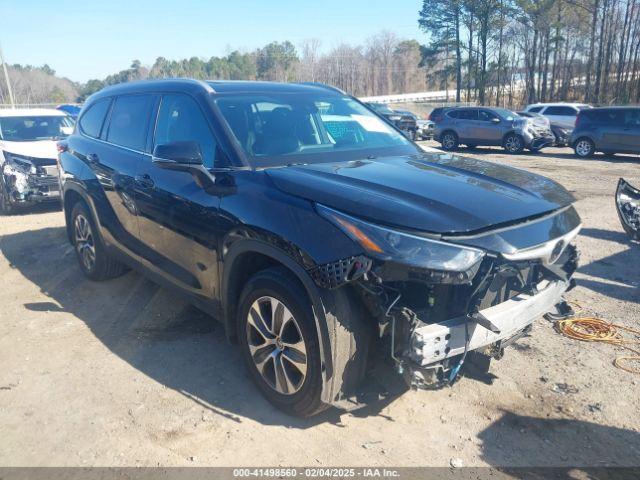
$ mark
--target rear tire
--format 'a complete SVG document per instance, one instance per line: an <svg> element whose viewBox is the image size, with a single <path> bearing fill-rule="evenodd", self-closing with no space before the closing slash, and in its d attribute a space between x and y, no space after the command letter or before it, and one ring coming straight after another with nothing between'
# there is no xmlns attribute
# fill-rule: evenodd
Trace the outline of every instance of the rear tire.
<svg viewBox="0 0 640 480"><path fill-rule="evenodd" d="M4 183L0 179L0 215L8 216L13 214L15 211L14 206L11 204L7 194L6 195Z"/></svg>
<svg viewBox="0 0 640 480"><path fill-rule="evenodd" d="M237 321L239 341L245 363L252 379L261 392L274 406L288 414L301 417L310 417L330 407L321 401L322 381L320 350L312 308L306 292L296 277L283 267L275 267L256 273L246 284L240 296Z"/></svg>
<svg viewBox="0 0 640 480"><path fill-rule="evenodd" d="M581 158L588 158L592 156L595 152L595 146L594 142L590 139L586 137L582 137L577 140L574 145L574 151L577 156Z"/></svg>
<svg viewBox="0 0 640 480"><path fill-rule="evenodd" d="M453 151L457 149L459 144L459 139L455 132L451 131L446 131L441 135L440 142L443 150L448 151Z"/></svg>
<svg viewBox="0 0 640 480"><path fill-rule="evenodd" d="M513 154L517 154L521 153L524 149L524 140L520 135L513 133L506 135L503 144L504 149L509 153Z"/></svg>
<svg viewBox="0 0 640 480"><path fill-rule="evenodd" d="M79 202L74 205L71 215L71 223L73 244L80 267L86 277L95 281L102 281L120 276L127 271L127 268L109 255L99 235L93 218L84 202Z"/></svg>

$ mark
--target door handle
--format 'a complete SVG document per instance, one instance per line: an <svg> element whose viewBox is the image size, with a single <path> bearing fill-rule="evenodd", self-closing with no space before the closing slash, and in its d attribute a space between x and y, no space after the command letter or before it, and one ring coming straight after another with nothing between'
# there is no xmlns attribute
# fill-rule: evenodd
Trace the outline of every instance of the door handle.
<svg viewBox="0 0 640 480"><path fill-rule="evenodd" d="M155 184L155 183L149 174L141 174L143 175L138 175L135 177L135 181L137 185L144 189L150 189L154 188Z"/></svg>
<svg viewBox="0 0 640 480"><path fill-rule="evenodd" d="M89 163L95 164L99 164L100 163L98 155L94 153L88 153L86 157Z"/></svg>

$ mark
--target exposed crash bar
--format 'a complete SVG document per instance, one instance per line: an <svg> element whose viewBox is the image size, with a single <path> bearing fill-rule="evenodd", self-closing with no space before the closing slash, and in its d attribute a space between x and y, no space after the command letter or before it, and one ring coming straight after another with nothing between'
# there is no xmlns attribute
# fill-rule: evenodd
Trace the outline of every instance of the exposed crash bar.
<svg viewBox="0 0 640 480"><path fill-rule="evenodd" d="M413 360L422 366L426 366L463 353L465 346L465 322L468 321L469 341L468 351L475 350L502 340L508 339L529 325L542 315L552 310L562 299L562 295L569 286L568 282L543 280L538 286L538 293L534 295L523 293L504 302L480 311L482 315L499 328L499 335L481 326L473 320L466 317L459 317L439 323L425 325L416 329L413 334L412 348L410 354Z"/></svg>

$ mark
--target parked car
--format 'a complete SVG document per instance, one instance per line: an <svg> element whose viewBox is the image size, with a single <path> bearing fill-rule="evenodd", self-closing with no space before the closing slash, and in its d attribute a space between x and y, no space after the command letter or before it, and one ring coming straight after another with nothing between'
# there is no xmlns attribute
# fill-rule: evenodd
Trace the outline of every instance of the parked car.
<svg viewBox="0 0 640 480"><path fill-rule="evenodd" d="M416 130L415 139L422 140L428 140L433 138L434 129L435 125L432 121L423 119L422 117L410 111L406 110L402 110L394 109L394 111L400 114L405 115L411 116L415 120L416 124Z"/></svg>
<svg viewBox="0 0 640 480"><path fill-rule="evenodd" d="M526 106L524 110L527 112L532 112L541 114L550 120L550 122L564 128L573 129L575 125L576 118L579 112L586 109L592 108L591 105L578 103L539 103Z"/></svg>
<svg viewBox="0 0 640 480"><path fill-rule="evenodd" d="M78 116L82 108L78 105L70 104L64 104L57 106L56 109L65 112L75 120Z"/></svg>
<svg viewBox="0 0 640 480"><path fill-rule="evenodd" d="M460 107L446 112L443 119L436 124L434 138L441 143L443 149L449 151L457 149L460 143L472 148L478 145L488 145L503 146L509 153L519 153L526 148L535 151L553 144L555 140L547 124L541 125L532 119L522 118L512 111L500 108L480 107Z"/></svg>
<svg viewBox="0 0 640 480"><path fill-rule="evenodd" d="M70 134L73 128L73 121L64 113L54 109L0 109L0 213L6 215L13 213L17 207L27 207L38 203L60 199L56 156L56 142Z"/></svg>
<svg viewBox="0 0 640 480"><path fill-rule="evenodd" d="M479 160L426 153L356 99L328 86L255 82L162 80L126 83L104 89L87 99L73 135L58 145L67 233L83 272L91 280L114 278L132 266L160 283L175 288L222 322L229 338L238 343L252 381L275 406L295 415L310 416L331 405L346 406L364 376L369 349L389 358L411 386L428 387L453 384L465 360L482 359L483 368L508 345L529 331L534 320L557 304L571 284L578 254L571 243L582 223L573 205L574 199L562 186L539 175Z"/></svg>
<svg viewBox="0 0 640 480"><path fill-rule="evenodd" d="M640 241L640 189L633 186L620 177L616 191L616 195L615 199L617 212L623 228L632 239L636 241Z"/></svg>
<svg viewBox="0 0 640 480"><path fill-rule="evenodd" d="M385 104L371 102L366 104L379 114L386 118L390 122L406 134L406 136L412 140L416 138L417 126L417 122L413 115L403 114L393 110Z"/></svg>
<svg viewBox="0 0 640 480"><path fill-rule="evenodd" d="M534 123L541 125L545 125L549 127L555 138L555 142L554 145L560 147L568 146L572 130L568 128L552 122L547 118L538 113L519 111L518 115L522 117L534 119Z"/></svg>
<svg viewBox="0 0 640 480"><path fill-rule="evenodd" d="M417 139L424 140L429 140L433 138L435 129L435 123L429 120L418 119L417 122L417 131L416 133Z"/></svg>
<svg viewBox="0 0 640 480"><path fill-rule="evenodd" d="M598 151L608 154L623 153L629 153L636 154L640 153L640 107L605 107L589 109L581 111L577 118L575 128L572 133L570 141L577 156L584 158L589 157Z"/></svg>

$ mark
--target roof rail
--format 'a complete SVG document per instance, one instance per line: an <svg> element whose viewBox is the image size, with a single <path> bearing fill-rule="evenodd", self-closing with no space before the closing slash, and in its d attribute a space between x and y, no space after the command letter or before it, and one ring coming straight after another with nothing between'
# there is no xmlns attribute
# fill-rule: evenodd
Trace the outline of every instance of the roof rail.
<svg viewBox="0 0 640 480"><path fill-rule="evenodd" d="M336 87L319 82L298 82L298 84L304 85L313 86L326 89L326 90L330 90L341 94L346 95L346 92Z"/></svg>

